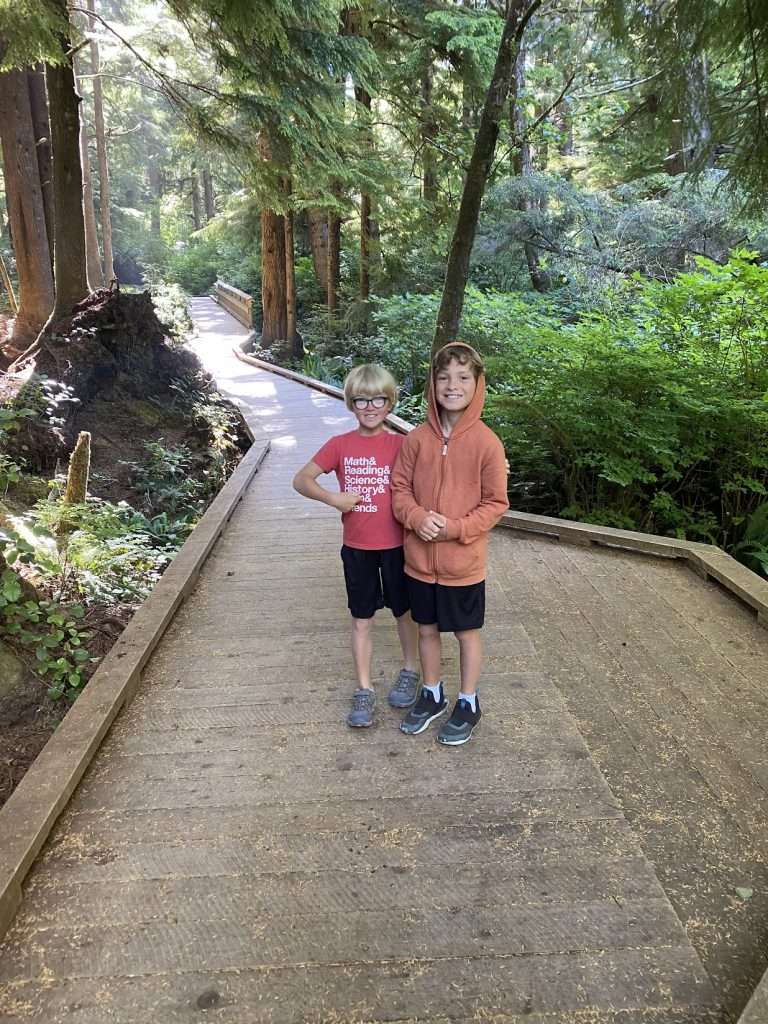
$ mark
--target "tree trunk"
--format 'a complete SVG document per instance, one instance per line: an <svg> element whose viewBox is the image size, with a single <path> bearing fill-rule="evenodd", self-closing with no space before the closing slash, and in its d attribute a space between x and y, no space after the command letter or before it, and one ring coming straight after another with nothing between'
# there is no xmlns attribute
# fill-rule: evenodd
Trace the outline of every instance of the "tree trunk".
<svg viewBox="0 0 768 1024"><path fill-rule="evenodd" d="M162 180L159 168L158 158L156 155L151 157L148 163L148 177L149 189L151 197L150 214L150 230L151 236L155 239L159 239L161 231L160 216L160 207L162 196Z"/></svg>
<svg viewBox="0 0 768 1024"><path fill-rule="evenodd" d="M340 244L341 218L332 210L327 216L328 228L327 265L327 305L329 314L335 312L338 307L338 293L340 274Z"/></svg>
<svg viewBox="0 0 768 1024"><path fill-rule="evenodd" d="M512 163L515 173L523 179L531 176L533 169L530 142L527 133L528 128L526 114L522 101L525 85L525 48L520 46L515 62L514 71L510 85L510 117L512 132ZM549 291L550 283L548 274L542 269L537 248L531 242L525 241L523 245L530 278L534 290L541 292ZM522 196L518 208L523 212L528 212L535 208L535 204L527 197Z"/></svg>
<svg viewBox="0 0 768 1024"><path fill-rule="evenodd" d="M45 67L41 64L27 71L27 77L34 135L36 143L37 160L44 207L45 221L50 254L51 270L53 270L54 233L52 158L49 117L45 83Z"/></svg>
<svg viewBox="0 0 768 1024"><path fill-rule="evenodd" d="M301 360L304 355L303 342L297 329L296 306L294 221L294 212L289 205L283 218L284 225L285 271L286 317L286 337L291 345L291 354L294 359ZM292 187L290 179L286 178L283 183L283 188L286 198L289 204Z"/></svg>
<svg viewBox="0 0 768 1024"><path fill-rule="evenodd" d="M191 201L193 224L196 231L201 229L203 225L203 218L199 174L197 168L193 165L191 175Z"/></svg>
<svg viewBox="0 0 768 1024"><path fill-rule="evenodd" d="M103 104L103 91L100 70L100 59L98 43L92 38L90 47L92 71L94 75L93 82L94 126L99 172L99 193L105 280L109 285L115 278L111 218L111 208L109 170ZM89 12L95 12L95 0L86 0ZM89 27L92 33L96 30L95 18L89 17Z"/></svg>
<svg viewBox="0 0 768 1024"><path fill-rule="evenodd" d="M212 179L210 169L206 167L202 173L203 193L205 217L206 223L215 217L215 203Z"/></svg>
<svg viewBox="0 0 768 1024"><path fill-rule="evenodd" d="M671 122L669 136L669 152L664 161L664 167L667 174L676 175L687 172L697 160L708 160L711 137L708 92L708 66L706 53L693 54L686 60L684 93L679 103L676 117ZM690 30L681 34L681 46L690 40Z"/></svg>
<svg viewBox="0 0 768 1024"><path fill-rule="evenodd" d="M371 233L372 228L371 221L372 203L370 194L363 190L360 201L360 298L364 301L368 300L370 293ZM372 105L372 99L369 93L362 87L355 87L355 94L356 100L363 111L362 134L363 147L368 154L373 155L373 139L370 127L370 120Z"/></svg>
<svg viewBox="0 0 768 1024"><path fill-rule="evenodd" d="M71 55L66 62L58 66L46 65L46 80L51 128L53 166L54 220L54 263L55 303L49 324L70 315L74 307L87 296L85 232L82 199L82 173L80 159L79 97L76 92ZM61 39L65 52L70 50L69 39ZM62 14L66 15L66 6L61 2Z"/></svg>
<svg viewBox="0 0 768 1024"><path fill-rule="evenodd" d="M35 137L31 112L27 73L21 70L13 70L0 75L0 139L11 237L15 255L19 287L19 307L13 334L13 347L21 351L33 341L45 324L54 304L54 287Z"/></svg>
<svg viewBox="0 0 768 1024"><path fill-rule="evenodd" d="M80 151L83 185L83 193L82 197L84 218L86 249L86 274L89 290L93 291L104 286L103 272L99 247L94 201L87 129L84 110L81 106L80 113Z"/></svg>
<svg viewBox="0 0 768 1024"><path fill-rule="evenodd" d="M309 208L308 216L309 237L315 275L318 284L324 295L327 296L328 286L328 221L326 212L318 208Z"/></svg>
<svg viewBox="0 0 768 1024"><path fill-rule="evenodd" d="M429 63L423 70L421 80L421 120L422 186L422 197L425 202L433 203L437 202L437 179L435 155L433 144L436 132L434 113L432 105L432 67Z"/></svg>
<svg viewBox="0 0 768 1024"><path fill-rule="evenodd" d="M261 341L264 346L287 337L286 264L284 217L271 210L263 210L261 216L262 272L262 297L263 319Z"/></svg>
<svg viewBox="0 0 768 1024"><path fill-rule="evenodd" d="M538 5L537 0L511 0L509 6L492 79L487 93L465 182L457 221L450 248L442 297L433 343L433 352L457 337L463 307L464 293L469 272L469 264L483 196L499 133L500 124L511 82L524 28L529 16Z"/></svg>

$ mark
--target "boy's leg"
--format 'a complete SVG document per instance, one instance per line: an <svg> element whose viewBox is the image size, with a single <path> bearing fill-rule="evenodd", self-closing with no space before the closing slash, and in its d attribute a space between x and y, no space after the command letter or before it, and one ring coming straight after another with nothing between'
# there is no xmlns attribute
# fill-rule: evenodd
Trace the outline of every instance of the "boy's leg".
<svg viewBox="0 0 768 1024"><path fill-rule="evenodd" d="M440 596L445 617L450 623L459 644L461 681L459 695L449 719L442 725L437 738L440 743L446 745L461 745L469 741L482 715L477 688L482 666L483 649L481 631L484 619L485 605L485 583L481 582L459 588L445 588Z"/></svg>
<svg viewBox="0 0 768 1024"><path fill-rule="evenodd" d="M396 617L398 633L403 656L403 665L393 683L388 694L388 702L392 708L405 709L413 705L418 697L420 676L418 667L418 647L417 628L408 611Z"/></svg>
<svg viewBox="0 0 768 1024"><path fill-rule="evenodd" d="M464 694L473 695L476 691L481 672L483 655L482 636L480 628L457 632L455 635L459 643L460 651L460 665L461 681L460 692Z"/></svg>
<svg viewBox="0 0 768 1024"><path fill-rule="evenodd" d="M388 702L393 708L404 709L409 707L417 701L419 680L418 663L418 646L416 626L410 613L410 601L404 567L404 553L402 547L381 551L381 573L382 591L385 605L390 609L396 621L403 658L403 664L389 691Z"/></svg>
<svg viewBox="0 0 768 1024"><path fill-rule="evenodd" d="M435 585L425 583L409 578L408 583L413 618L418 622L419 650L422 667L423 685L419 698L400 724L400 730L409 735L420 734L436 719L447 711L448 705L440 679L441 659L441 642L435 603Z"/></svg>
<svg viewBox="0 0 768 1024"><path fill-rule="evenodd" d="M357 688L353 694L352 708L347 718L348 725L356 728L372 726L375 703L375 694L371 685L372 633L373 616L382 603L378 566L375 552L350 548L344 545L341 550L348 600L348 605L352 618L352 651L357 679Z"/></svg>
<svg viewBox="0 0 768 1024"><path fill-rule="evenodd" d="M358 682L358 687L353 694L351 710L347 718L347 724L354 728L366 728L372 726L375 704L375 694L370 681L372 646L372 618L352 618L352 650Z"/></svg>
<svg viewBox="0 0 768 1024"><path fill-rule="evenodd" d="M403 656L403 668L410 672L417 672L419 659L418 648L418 629L411 616L410 612L406 612L396 619L398 633Z"/></svg>
<svg viewBox="0 0 768 1024"><path fill-rule="evenodd" d="M440 633L436 623L427 625L419 624L418 629L418 642L424 685L434 687L440 683L441 675L441 642Z"/></svg>
<svg viewBox="0 0 768 1024"><path fill-rule="evenodd" d="M371 689L372 633L373 618L352 618L352 650L358 684L358 688Z"/></svg>

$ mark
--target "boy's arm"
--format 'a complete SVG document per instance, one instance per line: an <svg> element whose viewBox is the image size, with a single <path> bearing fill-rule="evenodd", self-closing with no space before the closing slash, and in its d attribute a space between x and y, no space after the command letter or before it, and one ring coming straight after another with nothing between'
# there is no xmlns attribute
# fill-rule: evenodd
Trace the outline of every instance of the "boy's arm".
<svg viewBox="0 0 768 1024"><path fill-rule="evenodd" d="M417 532L429 514L429 511L420 506L416 500L413 491L413 476L415 463L418 452L415 445L410 445L407 438L401 447L393 468L390 482L392 498L392 507L394 515L407 529Z"/></svg>
<svg viewBox="0 0 768 1024"><path fill-rule="evenodd" d="M315 462L311 460L297 472L293 480L293 486L296 491L306 497L319 501L339 510L343 513L350 511L363 500L360 495L346 492L336 492L330 491L320 485L317 478L326 471Z"/></svg>
<svg viewBox="0 0 768 1024"><path fill-rule="evenodd" d="M487 455L481 470L481 501L470 513L458 519L447 519L444 540L456 540L462 543L469 543L491 530L496 524L501 516L509 507L507 492L507 468L505 454L500 442L497 442Z"/></svg>

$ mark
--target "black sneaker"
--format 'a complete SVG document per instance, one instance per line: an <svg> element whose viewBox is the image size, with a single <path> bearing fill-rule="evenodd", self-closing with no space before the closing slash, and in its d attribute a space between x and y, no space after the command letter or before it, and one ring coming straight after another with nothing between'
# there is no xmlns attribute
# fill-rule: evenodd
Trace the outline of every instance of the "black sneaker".
<svg viewBox="0 0 768 1024"><path fill-rule="evenodd" d="M468 701L463 700L459 697L448 721L444 723L439 732L437 738L440 743L446 745L461 745L469 741L475 728L479 722L482 714L478 695L475 699L476 708L474 712Z"/></svg>
<svg viewBox="0 0 768 1024"><path fill-rule="evenodd" d="M423 687L417 701L400 723L400 730L409 735L416 735L426 730L433 720L444 714L448 707L448 702L444 696L442 684L440 684L440 700L436 701L431 692Z"/></svg>

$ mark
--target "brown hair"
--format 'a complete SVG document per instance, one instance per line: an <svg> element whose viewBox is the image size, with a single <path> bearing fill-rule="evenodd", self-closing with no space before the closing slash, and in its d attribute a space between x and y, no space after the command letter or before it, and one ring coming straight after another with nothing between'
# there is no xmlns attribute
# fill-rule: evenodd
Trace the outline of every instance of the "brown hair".
<svg viewBox="0 0 768 1024"><path fill-rule="evenodd" d="M484 365L478 353L473 349L463 344L450 344L441 349L433 359L432 368L434 374L445 370L450 362L454 359L463 365L467 365L471 370L476 380L484 371Z"/></svg>

